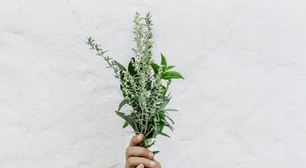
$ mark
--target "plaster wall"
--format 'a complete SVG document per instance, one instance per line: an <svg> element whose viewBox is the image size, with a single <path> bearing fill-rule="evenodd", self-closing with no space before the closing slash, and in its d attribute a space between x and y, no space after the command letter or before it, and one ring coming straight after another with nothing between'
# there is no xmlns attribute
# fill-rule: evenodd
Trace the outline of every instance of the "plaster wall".
<svg viewBox="0 0 306 168"><path fill-rule="evenodd" d="M154 25L154 60L160 61L159 52L163 53L170 64L176 65L176 70L182 73L186 79L173 81L170 91L173 97L168 107L176 108L180 112L170 114L176 123L174 132L166 131L172 138L158 137L154 150L162 151L156 157L162 164L164 168L186 167L234 168L238 167L247 168L289 168L304 167L306 163L306 56L306 0L284 0L280 1L268 0L213 0L157 0L153 1L131 0L122 0L58 1L54 0L36 1L13 0L1 1L0 12L0 168L120 168L124 167L125 150L133 133L131 128L122 129L123 120L114 113L122 98L117 81L103 59L95 55L84 42L88 36L94 37L105 49L109 50L108 54L125 65L133 55L133 19L135 12L144 13L151 12Z"/></svg>

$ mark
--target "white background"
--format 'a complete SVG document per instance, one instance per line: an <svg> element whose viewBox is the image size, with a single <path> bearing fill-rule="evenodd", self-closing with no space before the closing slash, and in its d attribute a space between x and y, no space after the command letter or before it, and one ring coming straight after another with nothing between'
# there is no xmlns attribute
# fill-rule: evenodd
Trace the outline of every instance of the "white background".
<svg viewBox="0 0 306 168"><path fill-rule="evenodd" d="M164 168L186 167L201 168L266 168L291 168L304 167L306 163L306 101L306 1L302 0L222 0L164 0L146 1L136 0L46 1L37 1L14 0L1 2L0 12L0 168L124 168L125 150L133 134L131 128L122 129L123 120L114 113L122 99L118 82L114 77L111 69L106 69L106 62L87 46L84 42L88 36L92 36L104 49L109 50L108 54L126 66L133 55L132 49L135 45L133 39L133 18L137 11L143 15L147 12L152 12L154 40L154 60L160 62L160 51L166 56L169 64L176 65L175 70L181 72L186 79L173 81L170 90L173 97L168 107L180 110L171 114L176 123L174 132L166 131L172 138L158 137L154 150L162 151L156 157L162 164Z"/></svg>

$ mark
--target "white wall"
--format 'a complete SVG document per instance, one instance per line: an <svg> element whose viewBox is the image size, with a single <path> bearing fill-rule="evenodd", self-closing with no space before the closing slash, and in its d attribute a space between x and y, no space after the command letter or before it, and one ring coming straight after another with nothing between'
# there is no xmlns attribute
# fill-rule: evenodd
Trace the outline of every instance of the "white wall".
<svg viewBox="0 0 306 168"><path fill-rule="evenodd" d="M56 168L123 168L125 150L132 135L132 128L121 130L123 122L114 112L122 98L118 87L119 83L113 76L112 70L106 68L106 62L100 57L96 57L84 42L88 36L94 37L105 49L109 50L109 55L126 65L133 54L133 18L136 11L141 13L152 12L154 25L154 58L159 63L161 51L167 58L169 63L177 66L176 70L182 73L186 79L174 81L171 87L172 99L169 107L179 109L180 113L172 113L172 118L176 121L175 132L168 132L173 138L159 137L154 148L162 152L155 157L162 163L164 168L187 167L198 168L202 167L225 168L303 167L306 163L306 115L305 111L306 107L306 1L300 0L260 0L256 1L244 0L211 1L205 0L162 0L150 1L128 0L120 1L104 0L82 1L34 1L17 0L1 2L0 10L0 168L7 168Z"/></svg>

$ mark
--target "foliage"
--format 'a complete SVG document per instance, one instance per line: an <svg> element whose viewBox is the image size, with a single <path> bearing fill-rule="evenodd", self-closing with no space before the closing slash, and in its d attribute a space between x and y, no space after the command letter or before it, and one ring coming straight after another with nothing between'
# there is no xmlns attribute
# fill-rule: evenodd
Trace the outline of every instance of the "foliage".
<svg viewBox="0 0 306 168"><path fill-rule="evenodd" d="M91 46L91 49L96 50L98 56L103 56L110 68L113 68L115 75L120 81L120 88L124 98L120 104L116 113L125 120L123 127L124 128L129 125L133 128L135 133L140 133L144 134L143 142L138 145L148 148L155 143L151 141L158 135L162 135L167 137L171 137L163 132L164 127L169 127L172 131L174 122L168 115L168 111L177 111L173 109L165 109L171 98L167 92L172 79L184 79L182 75L175 71L169 71L175 66L169 65L168 67L166 59L161 53L161 61L160 66L152 61L152 50L153 45L152 38L153 37L152 30L152 22L150 13L147 13L145 17L141 18L137 12L134 20L135 25L133 33L134 32L136 44L136 48L131 49L135 52L135 57L132 57L127 67L126 68L118 62L107 56L104 54L108 51L104 51L90 36L86 43ZM124 105L129 105L132 109L128 115L120 111ZM167 82L166 86L162 85L162 80Z"/></svg>

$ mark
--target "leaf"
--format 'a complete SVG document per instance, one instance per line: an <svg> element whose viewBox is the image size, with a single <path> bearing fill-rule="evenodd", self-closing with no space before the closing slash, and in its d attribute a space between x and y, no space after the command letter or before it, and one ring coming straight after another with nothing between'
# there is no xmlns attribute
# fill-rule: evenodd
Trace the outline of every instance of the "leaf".
<svg viewBox="0 0 306 168"><path fill-rule="evenodd" d="M166 114L166 117L170 120L172 124L175 124L173 120L168 116Z"/></svg>
<svg viewBox="0 0 306 168"><path fill-rule="evenodd" d="M161 52L161 65L164 65L163 70L163 72L165 72L167 67L167 63L166 59Z"/></svg>
<svg viewBox="0 0 306 168"><path fill-rule="evenodd" d="M165 124L164 125L169 128L170 128L171 131L175 130L174 129L172 125L166 121L165 120Z"/></svg>
<svg viewBox="0 0 306 168"><path fill-rule="evenodd" d="M146 148L149 143L150 143L148 138L144 137L143 136L143 141L142 142L138 144L138 146L145 147Z"/></svg>
<svg viewBox="0 0 306 168"><path fill-rule="evenodd" d="M165 86L161 85L162 87L162 91L163 89L162 94L165 95L167 91L167 88Z"/></svg>
<svg viewBox="0 0 306 168"><path fill-rule="evenodd" d="M163 111L159 111L161 112L157 113L159 118L159 120L164 120L165 118L165 113Z"/></svg>
<svg viewBox="0 0 306 168"><path fill-rule="evenodd" d="M121 71L119 72L120 78L123 82L124 80L124 76L123 71Z"/></svg>
<svg viewBox="0 0 306 168"><path fill-rule="evenodd" d="M163 131L164 127L164 123L162 122L158 122L157 129L158 127L158 133Z"/></svg>
<svg viewBox="0 0 306 168"><path fill-rule="evenodd" d="M172 79L169 79L167 83L167 91L172 81Z"/></svg>
<svg viewBox="0 0 306 168"><path fill-rule="evenodd" d="M153 69L155 74L157 74L160 66L155 63L152 63L151 65Z"/></svg>
<svg viewBox="0 0 306 168"><path fill-rule="evenodd" d="M155 155L156 154L160 152L161 151L153 151L152 153Z"/></svg>
<svg viewBox="0 0 306 168"><path fill-rule="evenodd" d="M122 92L123 97L126 97L128 95L124 92L123 91L123 86L124 85L120 84L120 88Z"/></svg>
<svg viewBox="0 0 306 168"><path fill-rule="evenodd" d="M179 78L184 79L182 75L179 73L175 71L169 71L165 73L164 73L161 78L166 80L173 79L181 79Z"/></svg>
<svg viewBox="0 0 306 168"><path fill-rule="evenodd" d="M122 118L127 122L128 122L128 125L129 123L134 130L135 130L134 125L134 121L130 116L126 116L124 113L117 111L116 110L116 114Z"/></svg>
<svg viewBox="0 0 306 168"><path fill-rule="evenodd" d="M167 71L175 67L176 66L171 66L173 65L169 66L166 68L166 72Z"/></svg>
<svg viewBox="0 0 306 168"><path fill-rule="evenodd" d="M165 98L163 101L163 102L158 111L163 111L167 104L170 102L171 98Z"/></svg>
<svg viewBox="0 0 306 168"><path fill-rule="evenodd" d="M171 138L170 136L162 132L161 132L158 134Z"/></svg>
<svg viewBox="0 0 306 168"><path fill-rule="evenodd" d="M116 110L116 114L121 117L125 119L125 117L126 117L124 113L117 111Z"/></svg>
<svg viewBox="0 0 306 168"><path fill-rule="evenodd" d="M150 144L145 148L149 148L155 144L155 140Z"/></svg>
<svg viewBox="0 0 306 168"><path fill-rule="evenodd" d="M118 62L116 61L114 61L115 65L117 65L121 71L126 71L125 67Z"/></svg>
<svg viewBox="0 0 306 168"><path fill-rule="evenodd" d="M171 84L172 80L173 79L169 79L167 85L168 88L170 84Z"/></svg>
<svg viewBox="0 0 306 168"><path fill-rule="evenodd" d="M129 100L128 99L124 99L124 101L123 99L119 105L118 111L120 111L120 110L124 105L129 103Z"/></svg>
<svg viewBox="0 0 306 168"><path fill-rule="evenodd" d="M123 126L123 128L126 128L129 124L126 120Z"/></svg>
<svg viewBox="0 0 306 168"><path fill-rule="evenodd" d="M135 70L135 66L133 66L132 61L135 62L135 58L133 56L128 66L128 70L129 72L132 76L136 75L137 72Z"/></svg>
<svg viewBox="0 0 306 168"><path fill-rule="evenodd" d="M143 137L143 141L145 141L149 143L151 142L151 138L145 137Z"/></svg>
<svg viewBox="0 0 306 168"><path fill-rule="evenodd" d="M162 122L159 122L155 123L155 129L154 127L155 130L153 136L154 138L159 134L161 133L164 127L164 123Z"/></svg>

